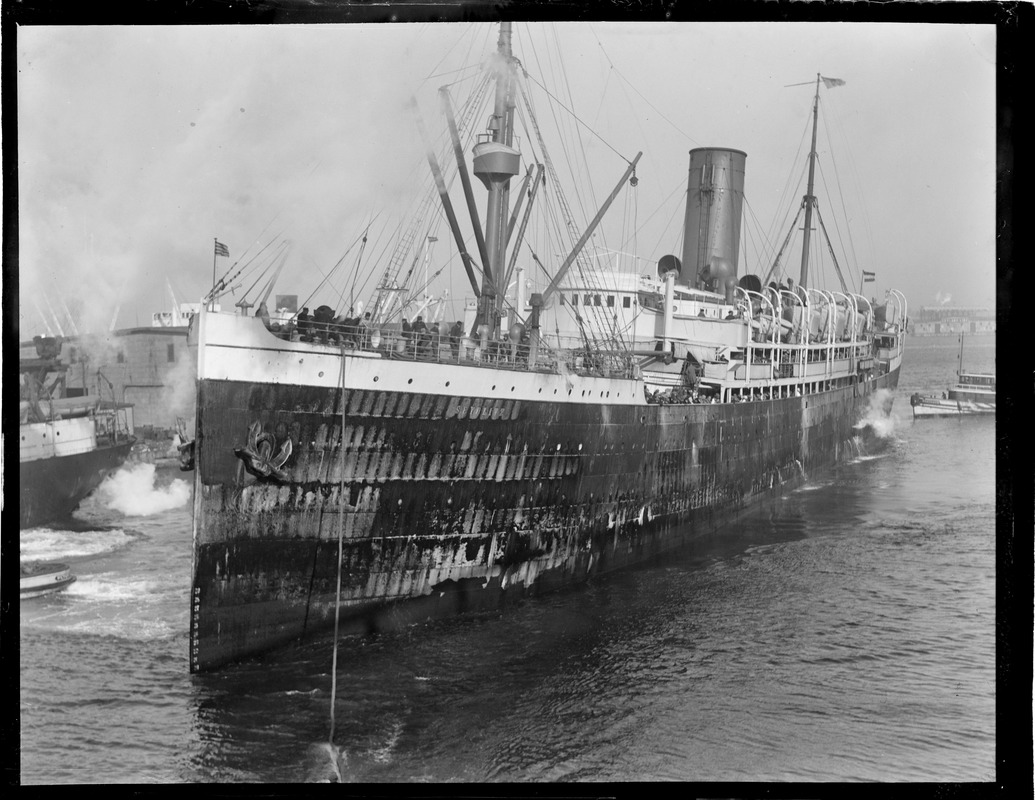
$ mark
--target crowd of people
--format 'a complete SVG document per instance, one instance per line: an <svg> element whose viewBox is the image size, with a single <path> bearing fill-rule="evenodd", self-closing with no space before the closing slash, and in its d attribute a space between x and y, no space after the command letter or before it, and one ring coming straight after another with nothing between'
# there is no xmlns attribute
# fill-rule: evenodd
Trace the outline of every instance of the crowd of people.
<svg viewBox="0 0 1035 800"><path fill-rule="evenodd" d="M412 322L404 317L400 323L391 323L375 326L370 312L360 315L345 314L337 315L331 307L322 304L312 312L306 307L284 323L272 321L265 305L261 303L254 316L261 318L266 327L277 336L286 340L345 346L346 348L378 351L389 357L406 357L439 360L441 348L448 344L453 359L459 360L463 354L465 335L463 322L458 320L450 326L433 322L428 325L420 314Z"/></svg>
<svg viewBox="0 0 1035 800"><path fill-rule="evenodd" d="M663 391L659 389L652 392L645 385L644 390L647 403L663 405L668 404L683 404L714 403L718 402L718 396L683 386L673 387Z"/></svg>

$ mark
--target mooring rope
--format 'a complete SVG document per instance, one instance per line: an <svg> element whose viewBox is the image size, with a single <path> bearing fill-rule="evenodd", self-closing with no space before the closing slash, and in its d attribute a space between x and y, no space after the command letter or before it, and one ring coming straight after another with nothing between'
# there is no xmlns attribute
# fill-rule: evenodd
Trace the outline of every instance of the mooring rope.
<svg viewBox="0 0 1035 800"><path fill-rule="evenodd" d="M338 499L339 509L337 537L338 541L336 602L335 608L334 637L332 656L332 678L330 700L330 720L328 746L333 768L339 782L343 781L333 741L335 726L335 714L338 642L339 638L339 617L341 598L341 586L343 551L344 484L345 426L346 405L345 400L345 346L343 342L340 355L341 363L340 377L341 395L341 412L339 488Z"/></svg>

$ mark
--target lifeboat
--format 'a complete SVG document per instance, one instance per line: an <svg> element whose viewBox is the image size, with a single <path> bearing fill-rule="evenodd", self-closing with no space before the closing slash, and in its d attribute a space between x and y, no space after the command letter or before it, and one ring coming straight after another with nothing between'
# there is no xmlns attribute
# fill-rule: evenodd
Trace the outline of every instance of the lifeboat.
<svg viewBox="0 0 1035 800"><path fill-rule="evenodd" d="M72 574L70 567L64 564L56 562L34 562L20 565L20 599L33 598L63 590L76 581L76 576Z"/></svg>

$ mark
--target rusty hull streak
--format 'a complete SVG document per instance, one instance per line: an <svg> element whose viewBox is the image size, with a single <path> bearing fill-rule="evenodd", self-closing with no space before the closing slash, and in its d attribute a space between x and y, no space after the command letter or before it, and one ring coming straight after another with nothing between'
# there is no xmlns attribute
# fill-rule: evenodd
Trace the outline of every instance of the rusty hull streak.
<svg viewBox="0 0 1035 800"><path fill-rule="evenodd" d="M753 502L795 486L811 468L823 466L851 439L859 387L768 402L760 415L755 403L664 406L596 406L278 385L203 380L199 390L199 435L209 445L199 449L195 493L199 508L192 595L191 670L203 670L295 639L332 622L336 593L338 529L343 533L342 613L352 630L375 630L464 609L493 607L511 597L563 586L643 560L713 530ZM287 481L261 480L248 472L235 452L256 422L281 445L290 438L293 453L283 467ZM871 382L869 392L894 382L894 375Z"/></svg>

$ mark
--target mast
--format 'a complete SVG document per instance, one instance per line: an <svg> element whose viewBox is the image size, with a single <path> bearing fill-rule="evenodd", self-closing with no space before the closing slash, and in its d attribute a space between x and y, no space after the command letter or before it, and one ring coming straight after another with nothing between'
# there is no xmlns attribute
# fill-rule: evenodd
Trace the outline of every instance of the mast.
<svg viewBox="0 0 1035 800"><path fill-rule="evenodd" d="M814 191L814 173L815 169L818 117L819 88L821 77L817 72L815 96L813 110L813 125L809 165L807 191L803 201L805 208L802 254L799 284L803 288L807 287L808 267L808 258L810 243L813 206L815 202Z"/></svg>
<svg viewBox="0 0 1035 800"><path fill-rule="evenodd" d="M520 153L513 145L514 88L510 22L501 22L497 53L495 102L486 133L481 134L474 148L473 170L488 190L485 230L485 242L488 260L483 266L483 279L478 316L481 324L488 326L488 335L494 335L498 327L499 314L495 297L504 266L507 241L507 224L509 213L509 180L519 172Z"/></svg>

